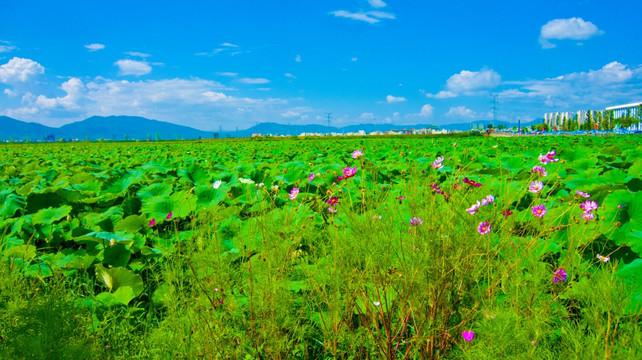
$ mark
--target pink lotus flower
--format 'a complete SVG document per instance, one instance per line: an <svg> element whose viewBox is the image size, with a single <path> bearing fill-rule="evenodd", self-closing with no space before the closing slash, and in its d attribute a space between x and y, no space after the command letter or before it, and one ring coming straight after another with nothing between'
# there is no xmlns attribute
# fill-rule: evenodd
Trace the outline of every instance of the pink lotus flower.
<svg viewBox="0 0 642 360"><path fill-rule="evenodd" d="M290 191L290 192L289 196L291 200L295 200L299 193L299 188L295 187Z"/></svg>
<svg viewBox="0 0 642 360"><path fill-rule="evenodd" d="M544 167L537 165L539 166L534 166L532 170L530 171L533 173L538 173L540 176L545 177L546 177L548 173Z"/></svg>
<svg viewBox="0 0 642 360"><path fill-rule="evenodd" d="M593 211L594 210L598 209L598 205L595 201L589 200L586 201L579 205L580 208L584 210L584 212L589 213Z"/></svg>
<svg viewBox="0 0 642 360"><path fill-rule="evenodd" d="M481 205L480 201L477 201L477 203L472 205L470 208L466 209L466 210L469 214L474 215L479 209Z"/></svg>
<svg viewBox="0 0 642 360"><path fill-rule="evenodd" d="M355 150L351 155L353 159L356 159L362 156L363 156L363 152L360 150Z"/></svg>
<svg viewBox="0 0 642 360"><path fill-rule="evenodd" d="M166 217L166 220L169 220L173 217L173 213L171 212L170 211Z"/></svg>
<svg viewBox="0 0 642 360"><path fill-rule="evenodd" d="M423 224L423 220L422 222L421 218L415 217L413 217L410 221L411 226L418 226Z"/></svg>
<svg viewBox="0 0 642 360"><path fill-rule="evenodd" d="M149 223L148 225L151 227L153 227L156 223L156 221L154 217Z"/></svg>
<svg viewBox="0 0 642 360"><path fill-rule="evenodd" d="M540 204L542 205L537 205L532 207L532 211L534 215L541 218L542 217L547 213L547 211L544 204Z"/></svg>
<svg viewBox="0 0 642 360"><path fill-rule="evenodd" d="M553 283L562 282L566 281L568 273L563 269L561 268L554 273Z"/></svg>
<svg viewBox="0 0 642 360"><path fill-rule="evenodd" d="M543 185L542 181L534 181L530 183L528 191L532 193L537 193L543 189Z"/></svg>
<svg viewBox="0 0 642 360"><path fill-rule="evenodd" d="M485 235L491 232L491 225L487 222L482 222L478 224L478 229L477 229L480 234Z"/></svg>
<svg viewBox="0 0 642 360"><path fill-rule="evenodd" d="M474 337L474 332L472 331L465 331L463 332L462 333L462 337L468 342L472 341L472 340Z"/></svg>

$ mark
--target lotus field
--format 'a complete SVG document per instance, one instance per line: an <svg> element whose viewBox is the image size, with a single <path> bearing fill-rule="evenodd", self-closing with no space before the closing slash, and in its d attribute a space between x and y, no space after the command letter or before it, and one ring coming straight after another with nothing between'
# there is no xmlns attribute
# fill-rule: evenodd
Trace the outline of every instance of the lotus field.
<svg viewBox="0 0 642 360"><path fill-rule="evenodd" d="M486 138L482 137L422 137L203 141L2 145L0 149L0 358L25 359L379 359L629 359L642 358L642 145L638 135L607 136Z"/></svg>

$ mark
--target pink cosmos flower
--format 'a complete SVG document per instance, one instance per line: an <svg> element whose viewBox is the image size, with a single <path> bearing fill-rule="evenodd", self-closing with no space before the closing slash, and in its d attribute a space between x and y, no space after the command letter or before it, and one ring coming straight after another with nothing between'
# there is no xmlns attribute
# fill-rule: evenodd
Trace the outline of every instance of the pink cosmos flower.
<svg viewBox="0 0 642 360"><path fill-rule="evenodd" d="M595 201L589 200L586 201L579 205L580 208L584 210L584 212L589 213L593 211L594 210L598 209L598 205Z"/></svg>
<svg viewBox="0 0 642 360"><path fill-rule="evenodd" d="M554 158L556 154L556 150L550 150L546 155L547 159L548 157L549 162L556 162L560 160L558 158Z"/></svg>
<svg viewBox="0 0 642 360"><path fill-rule="evenodd" d="M151 227L153 227L156 223L155 218L153 218L149 223L148 225Z"/></svg>
<svg viewBox="0 0 642 360"><path fill-rule="evenodd" d="M442 161L443 163L444 159L443 157L439 157L433 161L431 165L434 169L439 169L443 168Z"/></svg>
<svg viewBox="0 0 642 360"><path fill-rule="evenodd" d="M166 220L170 220L173 216L173 213L170 211L166 217Z"/></svg>
<svg viewBox="0 0 642 360"><path fill-rule="evenodd" d="M331 206L328 209L328 211L331 213L336 213L337 211L337 209L335 207Z"/></svg>
<svg viewBox="0 0 642 360"><path fill-rule="evenodd" d="M541 181L534 181L530 183L528 191L532 193L537 193L543 189L543 182Z"/></svg>
<svg viewBox="0 0 642 360"><path fill-rule="evenodd" d="M477 201L477 203L472 205L470 208L466 209L466 210L469 214L474 215L479 209L481 205L480 201Z"/></svg>
<svg viewBox="0 0 642 360"><path fill-rule="evenodd" d="M585 198L590 198L591 196L590 194L583 192L579 190L576 190L575 192L576 194Z"/></svg>
<svg viewBox="0 0 642 360"><path fill-rule="evenodd" d="M332 196L325 202L331 206L333 206L339 203L338 198L334 196Z"/></svg>
<svg viewBox="0 0 642 360"><path fill-rule="evenodd" d="M591 212L583 212L581 215L582 218L588 221L591 220L593 220L595 217L593 213Z"/></svg>
<svg viewBox="0 0 642 360"><path fill-rule="evenodd" d="M540 176L545 177L546 177L548 173L547 172L545 168L541 166L537 165L536 167L535 165L531 171L533 173L538 173Z"/></svg>
<svg viewBox="0 0 642 360"><path fill-rule="evenodd" d="M315 174L313 173L311 173L308 178L309 181L311 181L315 178Z"/></svg>
<svg viewBox="0 0 642 360"><path fill-rule="evenodd" d="M605 263L609 262L610 261L610 257L606 257L599 254L597 254L597 258L601 261Z"/></svg>
<svg viewBox="0 0 642 360"><path fill-rule="evenodd" d="M291 200L295 200L299 193L299 188L295 187L290 191L290 192L289 196Z"/></svg>
<svg viewBox="0 0 642 360"><path fill-rule="evenodd" d="M487 200L488 204L492 204L495 200L495 197L493 195L489 195L487 196L486 196L485 200Z"/></svg>
<svg viewBox="0 0 642 360"><path fill-rule="evenodd" d="M462 181L474 187L480 187L483 185L480 183L478 183L473 180L468 179L470 178L464 177Z"/></svg>
<svg viewBox="0 0 642 360"><path fill-rule="evenodd" d="M561 268L554 273L553 283L562 282L566 281L568 273L563 269Z"/></svg>
<svg viewBox="0 0 642 360"><path fill-rule="evenodd" d="M462 337L468 342L472 341L472 340L474 337L474 332L472 331L465 331L463 332L462 333Z"/></svg>
<svg viewBox="0 0 642 360"><path fill-rule="evenodd" d="M540 204L542 205L537 205L532 207L532 211L534 215L541 218L542 217L547 213L547 211L544 204Z"/></svg>
<svg viewBox="0 0 642 360"><path fill-rule="evenodd" d="M506 218L514 213L509 210L511 209L506 209L503 213L504 218Z"/></svg>
<svg viewBox="0 0 642 360"><path fill-rule="evenodd" d="M357 170L357 168L355 167L345 167L343 171L344 178L348 178L352 177L356 174Z"/></svg>
<svg viewBox="0 0 642 360"><path fill-rule="evenodd" d="M423 221L418 217L413 217L410 221L411 226L418 226L423 224Z"/></svg>
<svg viewBox="0 0 642 360"><path fill-rule="evenodd" d="M355 150L351 155L353 159L356 159L362 156L363 156L363 152L360 150Z"/></svg>
<svg viewBox="0 0 642 360"><path fill-rule="evenodd" d="M491 232L491 225L487 222L482 222L478 224L478 229L477 229L480 234L485 235Z"/></svg>
<svg viewBox="0 0 642 360"><path fill-rule="evenodd" d="M402 195L403 196L401 196L394 198L399 201L400 205L402 203L402 199L403 201L406 197Z"/></svg>

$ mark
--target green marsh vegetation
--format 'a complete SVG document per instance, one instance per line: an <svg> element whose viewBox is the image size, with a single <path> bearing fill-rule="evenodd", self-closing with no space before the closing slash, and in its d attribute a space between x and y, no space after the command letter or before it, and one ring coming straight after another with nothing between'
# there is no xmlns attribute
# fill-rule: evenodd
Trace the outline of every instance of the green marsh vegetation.
<svg viewBox="0 0 642 360"><path fill-rule="evenodd" d="M368 138L301 140L13 145L0 147L0 325L0 358L55 359L241 358L246 359L408 358L469 359L523 358L535 359L578 358L630 359L642 356L642 194L642 144L637 136L611 137L447 138Z"/></svg>

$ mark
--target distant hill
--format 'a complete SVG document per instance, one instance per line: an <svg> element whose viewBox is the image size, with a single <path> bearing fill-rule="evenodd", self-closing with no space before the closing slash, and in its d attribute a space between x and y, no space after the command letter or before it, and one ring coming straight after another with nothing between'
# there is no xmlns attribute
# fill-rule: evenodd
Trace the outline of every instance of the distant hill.
<svg viewBox="0 0 642 360"><path fill-rule="evenodd" d="M53 132L58 129L49 127L36 123L30 123L17 120L4 116L0 116L0 140L8 140L12 139L17 140L24 140L26 137L32 140L45 138L53 133Z"/></svg>
<svg viewBox="0 0 642 360"><path fill-rule="evenodd" d="M4 116L0 116L0 140L23 140L27 138L32 141L50 139L61 139L96 140L100 139L111 140L157 140L212 138L217 131L203 131L188 127L141 117L125 116L111 116L105 117L95 116L57 128L45 126L40 124L24 122ZM296 125L288 125L268 122L258 124L245 130L233 131L224 131L218 135L222 138L227 137L249 137L253 134L292 135L298 135L302 133L355 133L362 130L366 133L405 129L440 128L450 130L468 131L472 128L485 128L490 121L476 121L472 123L463 123L438 126L427 124L406 125L386 124L363 124L340 127L330 127L318 124ZM503 125L507 127L517 126L516 123L497 121L496 126ZM522 127L531 126L541 122L541 119L526 123L522 123Z"/></svg>

